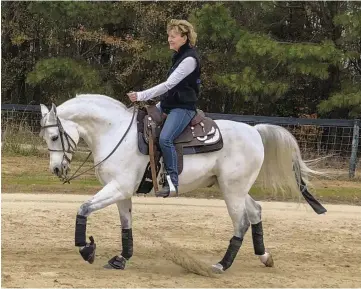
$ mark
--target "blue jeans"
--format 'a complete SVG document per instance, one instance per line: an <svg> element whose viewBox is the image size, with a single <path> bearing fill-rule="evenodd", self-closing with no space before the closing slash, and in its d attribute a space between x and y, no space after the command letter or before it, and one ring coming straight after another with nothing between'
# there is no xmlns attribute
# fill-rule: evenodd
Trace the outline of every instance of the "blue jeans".
<svg viewBox="0 0 361 289"><path fill-rule="evenodd" d="M164 162L167 173L170 177L174 186L178 186L178 177L177 160L177 156L174 144L174 140L179 136L190 122L195 115L196 111L178 108L175 108L170 111L160 134L159 143L162 151L163 157Z"/></svg>

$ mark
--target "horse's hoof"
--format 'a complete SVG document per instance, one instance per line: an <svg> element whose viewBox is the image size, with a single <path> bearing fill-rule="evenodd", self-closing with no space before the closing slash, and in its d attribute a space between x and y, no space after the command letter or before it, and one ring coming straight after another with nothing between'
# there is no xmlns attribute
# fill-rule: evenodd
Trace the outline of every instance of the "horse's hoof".
<svg viewBox="0 0 361 289"><path fill-rule="evenodd" d="M89 238L91 242L86 244L84 247L79 249L79 251L84 260L91 264L93 264L95 257L96 245L94 241L94 239L92 236Z"/></svg>
<svg viewBox="0 0 361 289"><path fill-rule="evenodd" d="M263 264L267 267L274 267L274 263L272 255L270 252L266 251L266 253L264 255L260 256L260 259Z"/></svg>
<svg viewBox="0 0 361 289"><path fill-rule="evenodd" d="M107 265L104 266L104 268L109 269L114 269L123 270L125 269L126 261L128 260L121 256L114 256L113 258L109 260Z"/></svg>
<svg viewBox="0 0 361 289"><path fill-rule="evenodd" d="M269 255L267 261L264 263L266 267L274 267L274 263L273 259L272 254L268 252Z"/></svg>
<svg viewBox="0 0 361 289"><path fill-rule="evenodd" d="M108 264L106 264L102 267L105 269L107 269L114 270L115 268Z"/></svg>
<svg viewBox="0 0 361 289"><path fill-rule="evenodd" d="M212 265L212 269L213 273L217 274L221 274L225 272L223 268L223 267L224 266L219 263Z"/></svg>

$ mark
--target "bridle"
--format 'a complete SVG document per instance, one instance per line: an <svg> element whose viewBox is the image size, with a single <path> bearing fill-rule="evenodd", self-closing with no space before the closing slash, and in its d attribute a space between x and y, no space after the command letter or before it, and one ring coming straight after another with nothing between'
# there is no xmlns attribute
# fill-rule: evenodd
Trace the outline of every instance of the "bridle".
<svg viewBox="0 0 361 289"><path fill-rule="evenodd" d="M49 151L54 152L63 152L63 160L65 159L70 165L71 160L69 158L66 153L72 154L75 152L76 148L76 143L71 137L64 129L59 118L57 116L57 123L55 124L43 126L41 126L41 130L42 129L53 127L57 127L59 131L59 135L61 142L62 146L62 150L57 150L48 148ZM67 142L68 148L69 149L65 150L64 142L64 138ZM72 143L72 144L70 143L71 141Z"/></svg>
<svg viewBox="0 0 361 289"><path fill-rule="evenodd" d="M63 160L65 159L70 165L71 159L70 161L69 157L65 154L70 153L72 156L75 152L76 148L76 143L71 137L64 129L59 118L57 116L57 122L58 123L44 126L41 126L41 130L52 127L56 127L58 128L62 145L62 150L58 150L48 149L49 151L54 152L63 152ZM68 183L70 184L70 181L80 176L93 169L108 159L116 150L122 142L128 133L130 129L133 122L136 110L137 105L135 103L131 121L126 131L118 143L108 156L98 163L85 171L77 175L75 175L83 166L89 158L92 153L91 151L83 162L70 178L66 176L62 176L61 179L63 182L63 184ZM65 149L63 135L66 140L68 145L68 149L66 151ZM74 143L72 146L70 142Z"/></svg>

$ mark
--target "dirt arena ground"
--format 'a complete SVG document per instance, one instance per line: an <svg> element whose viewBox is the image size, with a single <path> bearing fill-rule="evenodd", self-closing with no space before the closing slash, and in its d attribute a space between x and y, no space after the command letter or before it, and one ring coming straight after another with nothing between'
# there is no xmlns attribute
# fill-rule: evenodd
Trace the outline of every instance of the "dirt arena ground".
<svg viewBox="0 0 361 289"><path fill-rule="evenodd" d="M2 194L2 287L194 287L361 287L361 243L360 239L361 225L361 207L340 205L325 205L328 210L326 215L318 216L307 206L290 203L263 203L264 232L266 245L272 252L275 263L275 268L265 268L254 255L249 231L246 237L244 243L232 267L224 274L214 278L201 276L188 271L185 267L171 261L170 252L181 259L184 251L188 252L194 259L209 265L218 261L222 258L233 232L231 223L224 202L220 200L213 200L181 198L177 199L162 199L151 197L134 197L133 202L134 235L135 241L134 254L125 271L103 269L103 265L120 250L120 232L118 212L115 205L92 214L88 222L88 236L93 235L97 244L97 254L95 263L91 265L83 261L73 244L75 217L78 207L90 196L82 195L12 194ZM163 249L162 245L172 246L172 250Z"/></svg>

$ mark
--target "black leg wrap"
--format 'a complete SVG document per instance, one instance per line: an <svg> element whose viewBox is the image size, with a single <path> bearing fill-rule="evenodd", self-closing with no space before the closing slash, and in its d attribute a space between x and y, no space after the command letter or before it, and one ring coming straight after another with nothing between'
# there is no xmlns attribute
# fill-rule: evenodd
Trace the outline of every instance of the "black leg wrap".
<svg viewBox="0 0 361 289"><path fill-rule="evenodd" d="M229 268L232 264L242 244L243 240L243 238L238 238L240 237L233 236L231 240L227 250L223 258L219 263L223 266L223 270L225 270Z"/></svg>
<svg viewBox="0 0 361 289"><path fill-rule="evenodd" d="M76 218L75 238L75 246L81 247L86 245L86 231L87 217L79 215L77 215Z"/></svg>
<svg viewBox="0 0 361 289"><path fill-rule="evenodd" d="M254 249L255 255L263 255L265 254L265 250L263 238L263 232L262 221L256 224L252 224L252 236Z"/></svg>
<svg viewBox="0 0 361 289"><path fill-rule="evenodd" d="M133 254L133 242L132 229L122 229L122 251L121 256L123 256L127 260L131 258Z"/></svg>

